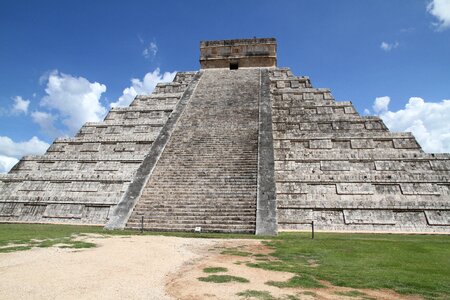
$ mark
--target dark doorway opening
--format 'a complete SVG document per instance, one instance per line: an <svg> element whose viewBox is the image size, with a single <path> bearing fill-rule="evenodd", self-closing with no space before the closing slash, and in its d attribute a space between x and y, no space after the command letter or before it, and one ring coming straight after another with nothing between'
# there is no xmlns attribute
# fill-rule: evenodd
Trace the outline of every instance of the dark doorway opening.
<svg viewBox="0 0 450 300"><path fill-rule="evenodd" d="M235 63L230 63L230 70L237 70L238 68L238 63L237 62Z"/></svg>

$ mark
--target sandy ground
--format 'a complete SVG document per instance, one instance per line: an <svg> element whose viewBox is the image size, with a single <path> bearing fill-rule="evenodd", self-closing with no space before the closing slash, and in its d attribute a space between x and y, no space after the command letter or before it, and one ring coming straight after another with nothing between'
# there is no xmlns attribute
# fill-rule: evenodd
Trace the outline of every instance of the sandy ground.
<svg viewBox="0 0 450 300"><path fill-rule="evenodd" d="M283 272L269 271L246 266L246 262L256 262L260 257L254 255L249 257L236 256L222 253L224 249L230 248L257 254L269 254L272 250L255 240L226 240L196 239L156 236L106 237L90 236L81 238L98 244L96 248L84 249L40 248L10 253L0 253L0 299L155 299L159 300L172 299L194 300L211 299L248 299L235 294L249 290L267 292L278 299L293 299L287 296L294 296L300 299L421 299L414 297L406 297L387 290L358 290L365 296L357 297L346 297L338 293L354 291L354 289L333 286L326 282L321 282L327 287L318 289L283 288L267 285L266 281L288 281L294 274ZM208 267L223 267L228 269L222 274L243 277L251 281L247 283L215 283L199 281L197 278L209 276L202 270ZM315 261L310 261L311 268L317 266Z"/></svg>
<svg viewBox="0 0 450 300"><path fill-rule="evenodd" d="M133 236L129 237L89 238L99 247L87 249L40 248L10 253L0 253L0 299L155 299L159 300L172 299L166 293L164 288L167 276L171 273L176 271L184 264L198 257L197 251L219 243L214 240L178 238L174 237L150 236Z"/></svg>

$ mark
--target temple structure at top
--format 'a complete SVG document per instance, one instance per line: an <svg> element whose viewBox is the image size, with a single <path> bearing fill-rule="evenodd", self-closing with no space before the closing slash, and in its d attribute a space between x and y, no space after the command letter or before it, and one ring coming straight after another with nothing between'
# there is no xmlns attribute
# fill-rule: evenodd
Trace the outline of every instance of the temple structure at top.
<svg viewBox="0 0 450 300"><path fill-rule="evenodd" d="M412 134L390 132L379 117L359 115L350 101L336 101L328 88L314 88L309 77L294 75L290 69L277 66L277 44L274 38L204 41L200 43L200 71L178 72L172 83L159 83L151 95L138 95L128 107L111 109L103 121L85 123L74 138L57 138L44 155L23 157L10 173L0 176L0 222L91 224L113 229L129 228L160 231L191 231L198 227L203 231L218 232L242 232L273 235L282 230L309 230L312 222L319 231L362 231L450 233L450 154L425 154Z"/></svg>
<svg viewBox="0 0 450 300"><path fill-rule="evenodd" d="M202 41L200 44L200 63L201 69L218 68L226 68L233 69L253 67L276 67L276 51L277 44L274 38L257 39L240 39L232 40L210 41Z"/></svg>

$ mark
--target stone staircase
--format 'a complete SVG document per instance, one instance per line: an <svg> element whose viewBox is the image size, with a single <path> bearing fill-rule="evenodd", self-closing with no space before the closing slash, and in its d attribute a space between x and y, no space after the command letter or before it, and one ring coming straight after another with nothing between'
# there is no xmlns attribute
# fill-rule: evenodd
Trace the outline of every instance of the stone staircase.
<svg viewBox="0 0 450 300"><path fill-rule="evenodd" d="M143 221L144 230L157 230L190 231L197 227L201 227L202 231L217 232L255 232L256 214L258 147L258 119L260 80L260 69L242 69L236 70L214 69L204 70L197 87L182 114L147 184L126 225L129 228L140 229Z"/></svg>
<svg viewBox="0 0 450 300"><path fill-rule="evenodd" d="M411 133L400 133L390 132L378 117L360 116L350 102L336 102L328 89L313 88L308 77L295 77L288 68L272 70L271 77L271 93L272 99L275 160L275 171L277 187L278 219L280 229L310 229L309 222L314 221L317 229L329 230L431 232L447 232L450 225L450 154L425 154Z"/></svg>

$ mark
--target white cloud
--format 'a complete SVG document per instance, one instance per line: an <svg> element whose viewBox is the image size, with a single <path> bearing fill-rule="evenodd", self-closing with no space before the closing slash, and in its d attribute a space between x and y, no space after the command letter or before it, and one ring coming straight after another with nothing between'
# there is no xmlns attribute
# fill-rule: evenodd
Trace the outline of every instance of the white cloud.
<svg viewBox="0 0 450 300"><path fill-rule="evenodd" d="M37 137L33 136L30 140L22 142L15 142L10 138L6 136L0 136L0 155L2 155L19 158L25 155L42 154L46 151L49 146L46 142L42 141Z"/></svg>
<svg viewBox="0 0 450 300"><path fill-rule="evenodd" d="M55 120L56 122L57 116L54 115L50 113L40 111L36 111L31 113L31 117L33 121L34 122L38 124L43 132L47 135L53 138L63 135L62 131L57 129L54 125Z"/></svg>
<svg viewBox="0 0 450 300"><path fill-rule="evenodd" d="M14 102L13 108L12 109L12 113L18 114L22 113L27 114L30 101L22 98L21 96L17 96L13 98Z"/></svg>
<svg viewBox="0 0 450 300"><path fill-rule="evenodd" d="M129 105L134 99L137 95L146 94L150 94L154 89L159 82L171 82L174 78L177 72L164 72L162 75L159 68L157 68L152 72L150 72L145 75L142 81L136 78L131 79L131 86L124 89L123 94L117 101L110 104L111 107L125 107Z"/></svg>
<svg viewBox="0 0 450 300"><path fill-rule="evenodd" d="M6 156L0 155L0 173L7 173L19 160L15 158Z"/></svg>
<svg viewBox="0 0 450 300"><path fill-rule="evenodd" d="M382 96L384 97L377 97L375 100L373 107L375 113L379 113L385 111L387 111L389 103L390 103L390 97L386 96Z"/></svg>
<svg viewBox="0 0 450 300"><path fill-rule="evenodd" d="M19 158L26 155L39 155L44 153L50 145L34 136L30 140L22 142L14 142L11 138L4 136L0 136L0 173L8 172L18 161Z"/></svg>
<svg viewBox="0 0 450 300"><path fill-rule="evenodd" d="M448 0L432 0L427 6L427 12L434 16L436 19L437 17L438 22L434 22L433 25L436 26L437 30L443 30L450 27L450 1Z"/></svg>
<svg viewBox="0 0 450 300"><path fill-rule="evenodd" d="M147 59L153 59L156 55L158 51L158 48L156 43L154 42L150 42L148 46L143 50L142 55Z"/></svg>
<svg viewBox="0 0 450 300"><path fill-rule="evenodd" d="M384 110L380 110L380 116L388 127L393 131L402 132L412 132L425 152L450 152L450 100L444 100L438 103L428 102L418 97L411 97L403 109L396 111L388 111L388 102L386 106L380 105ZM376 104L373 105L375 110Z"/></svg>
<svg viewBox="0 0 450 300"><path fill-rule="evenodd" d="M381 49L387 52L388 52L398 47L399 45L399 43L397 42L391 43L385 42L383 41L380 46Z"/></svg>
<svg viewBox="0 0 450 300"><path fill-rule="evenodd" d="M86 78L80 77L74 77L70 75L53 71L48 76L47 86L45 90L47 95L43 97L40 104L45 107L56 110L61 117L62 121L68 128L70 134L74 134L85 122L102 120L106 112L106 108L101 105L100 100L101 95L106 91L106 86L97 82L91 83Z"/></svg>

